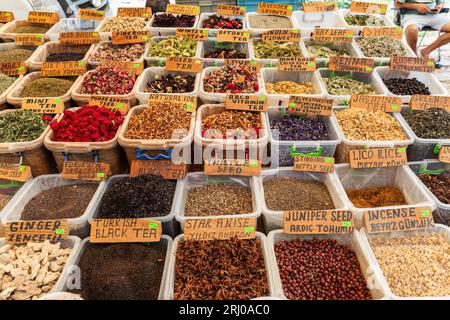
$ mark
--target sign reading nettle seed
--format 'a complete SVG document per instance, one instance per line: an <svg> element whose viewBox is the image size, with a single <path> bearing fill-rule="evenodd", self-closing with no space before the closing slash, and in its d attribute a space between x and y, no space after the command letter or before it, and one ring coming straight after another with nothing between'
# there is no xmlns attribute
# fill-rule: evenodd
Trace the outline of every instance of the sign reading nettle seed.
<svg viewBox="0 0 450 320"><path fill-rule="evenodd" d="M294 158L293 171L312 172L316 172L331 173L334 171L335 157L318 156L300 155L295 155Z"/></svg>
<svg viewBox="0 0 450 320"><path fill-rule="evenodd" d="M229 42L244 43L248 43L250 39L250 34L248 31L242 30L228 30L220 29L217 31L216 40L218 42Z"/></svg>
<svg viewBox="0 0 450 320"><path fill-rule="evenodd" d="M300 71L315 71L317 66L316 61L316 57L300 57L296 56L298 57L287 57L279 58L278 65L278 70L283 71L297 72Z"/></svg>
<svg viewBox="0 0 450 320"><path fill-rule="evenodd" d="M98 32L62 32L59 36L59 40L62 45L87 45L96 43L100 42L100 37Z"/></svg>
<svg viewBox="0 0 450 320"><path fill-rule="evenodd" d="M286 16L290 17L292 15L293 9L293 5L284 4L270 3L260 2L258 3L257 12L259 14L263 14L281 16Z"/></svg>
<svg viewBox="0 0 450 320"><path fill-rule="evenodd" d="M349 29L322 28L314 28L312 36L312 40L316 42L335 43L351 43L353 39L353 31Z"/></svg>
<svg viewBox="0 0 450 320"><path fill-rule="evenodd" d="M175 164L171 159L166 160L162 159L156 160L132 160L130 172L130 177L136 177L142 175L151 174L160 176L168 180L178 180L182 179L186 176L187 172L187 165L184 163L179 164Z"/></svg>
<svg viewBox="0 0 450 320"><path fill-rule="evenodd" d="M61 174L63 179L74 180L82 180L99 181L106 180L111 174L110 165L106 163L100 162L93 162L71 161L65 161L63 167Z"/></svg>
<svg viewBox="0 0 450 320"><path fill-rule="evenodd" d="M80 8L78 12L78 17L79 19L88 20L101 20L103 19L105 15L104 11L99 10L87 9Z"/></svg>
<svg viewBox="0 0 450 320"><path fill-rule="evenodd" d="M10 244L15 244L31 242L46 242L44 241L56 242L67 239L69 234L69 226L67 220L36 220L32 221L19 221L7 223L5 231L5 241Z"/></svg>
<svg viewBox="0 0 450 320"><path fill-rule="evenodd" d="M28 179L32 177L31 169L29 166L21 165L6 163L0 163L0 179L16 181L23 182L27 181Z"/></svg>
<svg viewBox="0 0 450 320"><path fill-rule="evenodd" d="M86 71L86 62L82 60L78 61L73 61L51 62L43 62L41 69L41 76L46 77L59 77L74 76L78 76L83 75Z"/></svg>
<svg viewBox="0 0 450 320"><path fill-rule="evenodd" d="M398 147L394 148L377 148L359 149L349 150L349 157L350 167L356 169L376 168L391 167L395 167L402 166L407 164L406 147Z"/></svg>
<svg viewBox="0 0 450 320"><path fill-rule="evenodd" d="M197 73L201 72L203 68L203 60L201 59L196 58L178 57L170 57L166 59L165 70L169 71L192 72Z"/></svg>
<svg viewBox="0 0 450 320"><path fill-rule="evenodd" d="M65 106L63 101L59 98L26 98L22 100L22 110L31 110L37 113L42 114L59 114L64 112Z"/></svg>
<svg viewBox="0 0 450 320"><path fill-rule="evenodd" d="M130 108L130 103L129 99L125 98L118 97L102 96L91 96L90 100L89 101L89 105L92 105L106 107L107 109L116 110L120 112L125 116L128 112Z"/></svg>
<svg viewBox="0 0 450 320"><path fill-rule="evenodd" d="M368 233L377 233L401 231L411 230L428 229L432 228L434 224L431 207L424 206L422 207L413 207L393 209L389 208L385 209L377 209L365 211L363 214L363 224Z"/></svg>
<svg viewBox="0 0 450 320"><path fill-rule="evenodd" d="M354 214L348 210L304 210L300 211L283 211L283 218L284 232L287 234L348 234L354 231Z"/></svg>
<svg viewBox="0 0 450 320"><path fill-rule="evenodd" d="M414 95L411 97L410 104L410 108L414 110L423 110L433 108L439 108L444 109L450 112L450 97L446 96L419 95Z"/></svg>
<svg viewBox="0 0 450 320"><path fill-rule="evenodd" d="M15 37L15 44L19 46L23 45L24 46L38 46L44 44L45 40L44 41L44 36L41 34L16 34Z"/></svg>
<svg viewBox="0 0 450 320"><path fill-rule="evenodd" d="M144 67L144 63L142 61L140 62L117 61L110 60L101 60L101 66L107 68L113 68L117 67L125 71L131 75L140 75L143 71Z"/></svg>
<svg viewBox="0 0 450 320"><path fill-rule="evenodd" d="M435 60L431 58L404 57L392 56L390 62L390 69L394 70L405 71L431 72L435 72Z"/></svg>
<svg viewBox="0 0 450 320"><path fill-rule="evenodd" d="M236 237L240 239L254 239L256 236L256 231L257 223L256 218L210 218L206 219L186 219L184 227L184 240L189 241L220 240L227 240Z"/></svg>
<svg viewBox="0 0 450 320"><path fill-rule="evenodd" d="M201 29L177 28L176 31L176 37L182 37L190 39L196 41L204 41L208 40L208 35L209 31L206 29Z"/></svg>
<svg viewBox="0 0 450 320"><path fill-rule="evenodd" d="M362 31L362 37L374 37L387 36L398 40L402 39L403 35L403 31L401 27L376 27L370 26L372 27L364 27Z"/></svg>
<svg viewBox="0 0 450 320"><path fill-rule="evenodd" d="M374 59L368 58L341 57L335 56L329 57L329 70L333 71L352 72L372 73L375 63Z"/></svg>
<svg viewBox="0 0 450 320"><path fill-rule="evenodd" d="M28 14L27 21L28 23L45 24L50 24L52 25L58 22L60 18L59 17L58 13L54 12L31 11L30 11Z"/></svg>
<svg viewBox="0 0 450 320"><path fill-rule="evenodd" d="M261 67L261 63L255 60L237 59L224 59L224 64L225 66L230 65L237 65L248 66L250 71L255 73L259 72Z"/></svg>
<svg viewBox="0 0 450 320"><path fill-rule="evenodd" d="M303 96L295 95L291 95L289 99L288 106L288 111L291 113L305 114L310 115L314 115L331 116L332 112L333 103L333 99L325 98L319 98Z"/></svg>
<svg viewBox="0 0 450 320"><path fill-rule="evenodd" d="M299 42L301 37L299 29L270 29L270 30L262 33L262 41L265 42Z"/></svg>
<svg viewBox="0 0 450 320"><path fill-rule="evenodd" d="M226 109L233 110L255 111L260 112L267 112L268 108L268 99L264 96L255 95L235 94L228 94L226 98L225 105Z"/></svg>
<svg viewBox="0 0 450 320"><path fill-rule="evenodd" d="M402 102L400 97L377 96L375 95L352 95L349 104L351 108L362 109L373 111L396 112L401 112L401 104Z"/></svg>
<svg viewBox="0 0 450 320"><path fill-rule="evenodd" d="M248 176L261 176L261 162L257 160L250 160L228 159L212 159L210 160L205 160L204 171L204 175L225 175Z"/></svg>
<svg viewBox="0 0 450 320"><path fill-rule="evenodd" d="M14 16L13 12L9 11L0 11L0 23L6 23L10 22L14 20Z"/></svg>
<svg viewBox="0 0 450 320"><path fill-rule="evenodd" d="M246 14L246 10L245 6L240 6L224 4L217 4L216 13L219 15L241 16L245 16Z"/></svg>
<svg viewBox="0 0 450 320"><path fill-rule="evenodd" d="M439 150L438 156L438 160L441 162L446 163L450 163L450 146L441 146Z"/></svg>
<svg viewBox="0 0 450 320"><path fill-rule="evenodd" d="M306 2L302 4L302 10L305 12L323 12L334 11L337 9L336 2Z"/></svg>
<svg viewBox="0 0 450 320"><path fill-rule="evenodd" d="M124 17L140 17L146 19L147 19L151 18L152 14L152 8L150 7L119 7L117 11L117 16Z"/></svg>
<svg viewBox="0 0 450 320"><path fill-rule="evenodd" d="M119 243L142 242L159 242L161 238L162 230L161 222L142 218L131 218L127 219L95 219L91 221L90 242L93 243Z"/></svg>
<svg viewBox="0 0 450 320"><path fill-rule="evenodd" d="M167 4L166 9L166 13L171 14L189 15L193 15L195 16L200 14L200 7L195 5L185 5L171 4Z"/></svg>
<svg viewBox="0 0 450 320"><path fill-rule="evenodd" d="M148 99L148 106L151 106L156 103L164 102L168 102L171 104L175 104L180 105L185 108L187 112L192 112L196 111L197 107L197 97L195 96L186 96L174 94L150 94Z"/></svg>
<svg viewBox="0 0 450 320"><path fill-rule="evenodd" d="M7 75L12 76L18 75L22 75L26 74L27 70L26 62L22 61L1 61L0 64L0 72Z"/></svg>
<svg viewBox="0 0 450 320"><path fill-rule="evenodd" d="M150 31L146 30L141 30L137 31L116 31L112 32L112 44L131 44L148 42L150 40L151 36Z"/></svg>
<svg viewBox="0 0 450 320"><path fill-rule="evenodd" d="M386 14L387 10L387 3L383 3L367 2L352 1L351 5L350 6L350 12L361 13L378 14L382 14L382 15Z"/></svg>

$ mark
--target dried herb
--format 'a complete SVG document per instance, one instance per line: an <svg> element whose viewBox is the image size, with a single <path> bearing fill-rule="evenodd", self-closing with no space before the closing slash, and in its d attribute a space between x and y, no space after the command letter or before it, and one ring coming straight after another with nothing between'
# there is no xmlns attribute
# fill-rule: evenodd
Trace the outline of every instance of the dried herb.
<svg viewBox="0 0 450 320"><path fill-rule="evenodd" d="M0 211L4 209L6 205L7 205L12 198L12 196L8 195L0 194Z"/></svg>
<svg viewBox="0 0 450 320"><path fill-rule="evenodd" d="M153 19L152 27L158 27L167 28L171 27L182 28L190 28L194 26L196 17L195 16L187 15L177 15L164 13L162 14L155 15L154 14Z"/></svg>
<svg viewBox="0 0 450 320"><path fill-rule="evenodd" d="M274 29L293 28L292 24L289 18L287 17L268 15L248 15L249 23L249 27L255 29Z"/></svg>
<svg viewBox="0 0 450 320"><path fill-rule="evenodd" d="M0 95L10 87L17 79L13 77L11 77L2 73L0 73Z"/></svg>
<svg viewBox="0 0 450 320"><path fill-rule="evenodd" d="M204 118L202 122L202 136L212 139L231 139L235 138L246 139L244 138L255 139L258 137L261 126L261 119L259 113L231 110L212 114Z"/></svg>
<svg viewBox="0 0 450 320"><path fill-rule="evenodd" d="M155 75L155 79L147 83L147 87L145 90L146 92L155 93L188 93L194 91L195 77L190 75L166 74L168 75Z"/></svg>
<svg viewBox="0 0 450 320"><path fill-rule="evenodd" d="M32 141L40 137L40 136L44 131L47 126L47 122L43 120L41 116L35 112L22 110L16 110L18 111L9 112L0 114L0 143L25 142Z"/></svg>
<svg viewBox="0 0 450 320"><path fill-rule="evenodd" d="M75 81L61 78L48 78L44 77L33 80L26 84L22 92L20 93L20 97L24 98L27 97L57 97L64 96L69 91Z"/></svg>
<svg viewBox="0 0 450 320"><path fill-rule="evenodd" d="M197 45L197 41L182 37L170 36L159 41L151 40L149 44L150 48L147 54L148 57L193 57L196 55Z"/></svg>
<svg viewBox="0 0 450 320"><path fill-rule="evenodd" d="M223 16L221 15L213 14L202 21L202 28L213 29L242 29L243 27L243 23L242 19L236 18L232 18Z"/></svg>
<svg viewBox="0 0 450 320"><path fill-rule="evenodd" d="M402 112L402 114L408 124L412 129L415 134L420 138L427 139L450 139L450 113L444 109L438 108L429 108L431 109L419 110L411 110Z"/></svg>
<svg viewBox="0 0 450 320"><path fill-rule="evenodd" d="M266 90L268 94L314 94L315 92L312 82L297 83L292 81L279 81L274 83L266 83Z"/></svg>
<svg viewBox="0 0 450 320"><path fill-rule="evenodd" d="M24 34L30 33L31 34L45 34L49 29L50 28L41 25L35 24L29 24L27 25L19 26L12 31L13 33Z"/></svg>
<svg viewBox="0 0 450 320"><path fill-rule="evenodd" d="M67 53L59 53L51 54L47 57L46 62L57 62L72 61L76 61L83 60L83 57L84 59L86 53L85 53L65 52ZM86 51L87 53L87 48Z"/></svg>
<svg viewBox="0 0 450 320"><path fill-rule="evenodd" d="M366 57L384 57L401 56L405 56L406 52L403 46L401 41L388 36L376 36L374 37L366 37L358 39L357 42L361 50Z"/></svg>
<svg viewBox="0 0 450 320"><path fill-rule="evenodd" d="M115 17L109 18L107 22L103 26L101 32L130 31L139 31L144 30L147 24L146 19L139 17L121 17L117 16Z"/></svg>
<svg viewBox="0 0 450 320"><path fill-rule="evenodd" d="M385 24L383 19L372 15L368 15L358 14L356 15L348 15L344 18L347 23L348 24L354 26L384 26Z"/></svg>
<svg viewBox="0 0 450 320"><path fill-rule="evenodd" d="M95 52L89 58L90 61L112 60L113 61L135 61L141 59L145 51L145 47L141 44L114 45L110 43L105 43L100 45Z"/></svg>
<svg viewBox="0 0 450 320"><path fill-rule="evenodd" d="M302 56L299 44L294 42L267 42L259 41L254 44L254 50L256 58L263 59L276 59L284 57Z"/></svg>
<svg viewBox="0 0 450 320"><path fill-rule="evenodd" d="M235 64L220 67L209 74L204 75L203 84L204 91L212 93L254 93L259 90L258 77L249 66Z"/></svg>
<svg viewBox="0 0 450 320"><path fill-rule="evenodd" d="M415 78L391 78L389 79L383 79L383 82L386 86L390 92L396 95L429 95L431 94L428 87L426 85Z"/></svg>
<svg viewBox="0 0 450 320"><path fill-rule="evenodd" d="M6 50L0 51L0 61L24 61L28 60L33 53L33 51L32 50L24 49L13 49L9 50Z"/></svg>
<svg viewBox="0 0 450 320"><path fill-rule="evenodd" d="M310 42L312 41L305 43L306 46L309 53L314 56L321 58L329 58L333 56L343 56L347 57L351 55L350 54L347 49L338 49L333 47L332 45L320 44L316 42Z"/></svg>
<svg viewBox="0 0 450 320"><path fill-rule="evenodd" d="M336 77L325 78L326 88L329 94L334 95L353 95L362 94L360 95L367 94L376 94L374 87L370 84L365 83L361 81L356 80L341 76L334 76Z"/></svg>
<svg viewBox="0 0 450 320"><path fill-rule="evenodd" d="M406 205L407 203L404 196L402 191L397 187L368 187L370 188L354 189L345 190L351 202L358 208L372 208L390 206Z"/></svg>
<svg viewBox="0 0 450 320"><path fill-rule="evenodd" d="M284 141L308 141L325 140L329 140L328 131L324 121L320 119L317 119L292 115L274 119L270 121L272 131L278 131L279 137L276 139Z"/></svg>

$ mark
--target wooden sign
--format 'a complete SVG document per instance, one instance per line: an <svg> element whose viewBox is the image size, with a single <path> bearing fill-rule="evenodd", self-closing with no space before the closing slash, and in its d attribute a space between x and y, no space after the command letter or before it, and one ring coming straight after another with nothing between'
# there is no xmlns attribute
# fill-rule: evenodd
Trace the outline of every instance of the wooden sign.
<svg viewBox="0 0 450 320"><path fill-rule="evenodd" d="M0 64L0 72L7 75L11 76L22 75L26 74L27 70L27 66L25 62L23 61L1 61Z"/></svg>
<svg viewBox="0 0 450 320"><path fill-rule="evenodd" d="M441 162L446 163L450 163L450 146L441 146L439 150L438 156L438 160Z"/></svg>
<svg viewBox="0 0 450 320"><path fill-rule="evenodd" d="M240 6L224 4L217 4L216 11L217 14L220 15L240 16L245 16L246 14L246 10L245 6Z"/></svg>
<svg viewBox="0 0 450 320"><path fill-rule="evenodd" d="M394 148L377 148L361 149L349 150L349 157L350 167L355 169L376 168L391 167L395 167L402 166L407 164L406 147L398 147Z"/></svg>
<svg viewBox="0 0 450 320"><path fill-rule="evenodd" d="M130 177L134 177L147 174L151 174L160 176L168 180L178 180L182 179L186 176L187 172L187 166L186 163L176 164L171 160L158 159L160 160L132 160L130 172Z"/></svg>
<svg viewBox="0 0 450 320"><path fill-rule="evenodd" d="M370 26L372 27L364 27L362 31L362 37L374 37L387 36L397 40L401 40L403 36L403 31L401 27L376 27Z"/></svg>
<svg viewBox="0 0 450 320"><path fill-rule="evenodd" d="M350 7L350 12L360 13L377 14L385 15L387 11L387 3L362 2L356 1L352 1Z"/></svg>
<svg viewBox="0 0 450 320"><path fill-rule="evenodd" d="M262 33L262 41L265 42L299 42L301 37L300 30L298 29L271 29L267 31Z"/></svg>
<svg viewBox="0 0 450 320"><path fill-rule="evenodd" d="M334 172L335 157L313 156L304 155L302 156L295 156L294 158L293 171L312 172L317 172L330 173Z"/></svg>
<svg viewBox="0 0 450 320"><path fill-rule="evenodd" d="M372 73L375 63L374 59L368 58L341 57L335 56L331 56L329 59L329 70L333 71L352 72Z"/></svg>
<svg viewBox="0 0 450 320"><path fill-rule="evenodd" d="M190 39L196 41L204 41L208 40L208 35L209 31L205 29L201 29L177 28L176 31L176 37L182 37Z"/></svg>
<svg viewBox="0 0 450 320"><path fill-rule="evenodd" d="M187 96L176 94L150 94L148 100L148 105L150 108L153 104L161 102L168 102L171 104L176 104L181 106L185 108L187 112L192 112L196 111L197 105L197 97L195 96Z"/></svg>
<svg viewBox="0 0 450 320"><path fill-rule="evenodd" d="M23 221L19 220L19 221L7 223L5 231L5 239L7 244L15 244L33 242L44 242L48 239L51 243L67 239L69 234L69 225L67 220L43 220Z"/></svg>
<svg viewBox="0 0 450 320"><path fill-rule="evenodd" d="M216 40L218 42L229 42L244 43L248 43L250 39L250 34L248 31L242 30L232 30L220 29L217 31Z"/></svg>
<svg viewBox="0 0 450 320"><path fill-rule="evenodd" d="M110 165L106 163L100 162L93 162L71 161L65 161L63 167L61 174L63 179L74 180L82 180L99 181L106 180L111 174Z"/></svg>
<svg viewBox="0 0 450 320"><path fill-rule="evenodd" d="M227 159L214 159L212 160L205 160L204 171L204 175L224 175L247 176L261 176L261 162L257 160L249 160Z"/></svg>
<svg viewBox="0 0 450 320"><path fill-rule="evenodd" d="M28 14L27 21L28 23L45 24L50 24L52 25L58 22L60 18L59 17L58 13L54 12L31 11L30 11Z"/></svg>
<svg viewBox="0 0 450 320"><path fill-rule="evenodd" d="M390 62L390 69L394 70L405 71L431 72L435 72L435 60L431 58L402 57L392 56Z"/></svg>
<svg viewBox="0 0 450 320"><path fill-rule="evenodd" d="M336 2L306 2L302 4L302 10L307 13L308 12L323 12L334 11L337 9Z"/></svg>
<svg viewBox="0 0 450 320"><path fill-rule="evenodd" d="M29 166L12 164L8 163L0 163L0 179L15 181L24 182L31 178L32 176L31 169Z"/></svg>
<svg viewBox="0 0 450 320"><path fill-rule="evenodd" d="M121 114L126 115L128 112L130 108L130 103L129 99L125 98L118 97L102 96L91 96L91 97L88 104L90 105L106 107L107 109L116 110L120 112Z"/></svg>
<svg viewBox="0 0 450 320"><path fill-rule="evenodd" d="M196 58L174 57L169 57L166 61L165 69L168 71L172 71L191 72L198 73L202 71L203 67L203 60L201 59Z"/></svg>
<svg viewBox="0 0 450 320"><path fill-rule="evenodd" d="M283 217L284 233L289 234L348 234L354 231L354 214L348 210L339 210L313 210L291 211L283 211Z"/></svg>
<svg viewBox="0 0 450 320"><path fill-rule="evenodd" d="M200 7L195 5L183 5L171 4L167 4L166 9L166 13L171 14L189 15L193 15L195 16L200 14Z"/></svg>
<svg viewBox="0 0 450 320"><path fill-rule="evenodd" d="M226 109L233 110L255 111L258 112L267 112L268 108L268 99L264 96L256 95L234 94L228 94L226 98L225 105Z"/></svg>
<svg viewBox="0 0 450 320"><path fill-rule="evenodd" d="M298 57L286 57L279 58L278 65L278 70L283 71L297 72L300 71L315 71L317 66L315 57L300 57L296 56Z"/></svg>
<svg viewBox="0 0 450 320"><path fill-rule="evenodd" d="M292 15L293 9L293 5L284 4L270 3L260 2L258 3L257 12L259 14L263 14L281 16L286 16L290 17Z"/></svg>
<svg viewBox="0 0 450 320"><path fill-rule="evenodd" d="M142 18L147 19L151 18L152 14L152 8L150 7L119 7L117 11L117 16L122 17L138 17Z"/></svg>
<svg viewBox="0 0 450 320"><path fill-rule="evenodd" d="M37 113L42 114L59 114L64 112L65 108L64 102L59 98L26 98L22 100L22 110L31 110Z"/></svg>
<svg viewBox="0 0 450 320"><path fill-rule="evenodd" d="M13 21L15 19L14 16L13 12L9 11L0 11L0 23L7 23Z"/></svg>
<svg viewBox="0 0 450 320"><path fill-rule="evenodd" d="M352 95L349 104L351 108L362 109L373 111L396 112L401 112L401 104L402 102L400 97L379 96L373 95Z"/></svg>
<svg viewBox="0 0 450 320"><path fill-rule="evenodd" d="M150 31L146 30L142 30L138 31L116 31L112 32L112 44L129 44L142 43L150 41L151 36Z"/></svg>
<svg viewBox="0 0 450 320"><path fill-rule="evenodd" d="M75 76L79 76L85 74L87 65L85 61L81 60L79 61L73 61L51 62L45 62L42 64L41 73L41 77L58 77Z"/></svg>
<svg viewBox="0 0 450 320"><path fill-rule="evenodd" d="M88 20L102 20L104 17L105 16L104 11L98 10L86 9L82 9L81 7L78 12L78 17L79 19Z"/></svg>
<svg viewBox="0 0 450 320"><path fill-rule="evenodd" d="M138 62L117 61L109 60L101 60L101 66L107 68L116 68L116 67L125 71L129 74L132 75L140 75L143 71L144 67L144 63L142 61Z"/></svg>
<svg viewBox="0 0 450 320"><path fill-rule="evenodd" d="M447 112L450 112L450 97L448 96L443 96L421 95L412 95L410 102L410 108L414 110L423 110L431 108L439 108L447 110Z"/></svg>
<svg viewBox="0 0 450 320"><path fill-rule="evenodd" d="M331 116L332 112L333 103L333 99L323 98L319 98L296 95L291 95L289 99L288 106L288 111L293 113L297 113L310 115L314 115Z"/></svg>
<svg viewBox="0 0 450 320"><path fill-rule="evenodd" d="M432 212L432 208L424 206L425 207L418 207L400 208L396 209L392 208L382 209L376 209L364 211L363 216L363 224L368 233L374 233L393 232L410 230L429 229L433 227L434 223Z"/></svg>
<svg viewBox="0 0 450 320"><path fill-rule="evenodd" d="M248 69L249 67L250 72L255 73L259 72L261 67L261 63L255 60L235 59L224 59L224 64L225 66L230 65L237 65L246 66Z"/></svg>
<svg viewBox="0 0 450 320"><path fill-rule="evenodd" d="M19 46L23 45L24 46L38 46L44 44L45 40L44 41L44 36L41 34L16 34L15 37L15 44Z"/></svg>
<svg viewBox="0 0 450 320"><path fill-rule="evenodd" d="M148 242L159 242L161 238L162 230L161 222L159 221L140 218L129 218L125 219L95 219L91 221L90 236L89 242L94 243L125 243Z"/></svg>
<svg viewBox="0 0 450 320"><path fill-rule="evenodd" d="M64 32L60 33L59 38L61 45L87 45L96 43L100 42L100 37L98 32Z"/></svg>
<svg viewBox="0 0 450 320"><path fill-rule="evenodd" d="M313 41L317 42L340 43L351 43L353 39L353 31L349 29L342 29L322 28L314 28L312 36Z"/></svg>
<svg viewBox="0 0 450 320"><path fill-rule="evenodd" d="M208 218L206 219L186 219L184 227L184 240L187 241L223 240L227 240L236 237L239 239L254 239L256 236L257 223L256 218Z"/></svg>

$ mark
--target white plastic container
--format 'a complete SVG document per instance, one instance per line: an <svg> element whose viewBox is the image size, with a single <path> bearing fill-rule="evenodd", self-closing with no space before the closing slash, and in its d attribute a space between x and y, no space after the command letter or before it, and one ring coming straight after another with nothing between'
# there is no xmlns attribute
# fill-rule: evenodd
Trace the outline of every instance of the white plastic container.
<svg viewBox="0 0 450 320"><path fill-rule="evenodd" d="M218 14L211 12L202 12L200 16L198 26L196 26L200 29L207 29L209 33L210 36L215 36L217 33L219 29L217 29L203 28L203 21L213 15L218 15ZM237 16L221 15L223 16L232 19L237 19L241 20L243 26L242 29L232 29L235 30L246 30L247 28L247 19L243 16ZM227 30L231 30L229 29L224 29Z"/></svg>
<svg viewBox="0 0 450 320"><path fill-rule="evenodd" d="M29 25L28 21L26 19L24 20L18 20L16 19L4 25L1 30L0 37L1 39L14 40L16 35L15 30L19 27ZM49 28L47 31L43 33L44 38L45 40L49 40ZM32 23L32 25L38 25L33 23ZM39 34L37 33L32 33L35 34Z"/></svg>
<svg viewBox="0 0 450 320"><path fill-rule="evenodd" d="M173 244L168 271L166 278L164 300L173 300L174 298L175 270L176 264L176 254L178 247L179 243L184 240L184 235L180 234L174 239ZM256 239L261 241L261 246L264 257L264 262L265 264L269 289L269 295L274 297L273 271L271 267L271 263L267 246L267 240L266 236L262 233L256 231Z"/></svg>
<svg viewBox="0 0 450 320"><path fill-rule="evenodd" d="M283 229L283 211L277 211L269 209L266 202L264 188L264 182L270 180L285 178L291 178L323 182L327 188L330 194L336 209L347 209L342 192L338 187L339 184L337 175L334 173L304 172L294 171L292 167L283 167L283 168L263 170L261 176L257 178L258 180L258 194L260 194L260 199L262 206L262 211L264 218L266 234L267 233L275 229ZM306 195L295 194L296 190L292 190L293 196L308 196Z"/></svg>
<svg viewBox="0 0 450 320"><path fill-rule="evenodd" d="M329 44L330 47L334 49L345 50L349 53L351 57L361 57L361 53L358 51L357 46L353 40L352 42L348 43L333 43ZM309 52L308 47L309 43L313 40L312 39L309 35L308 37L303 38L303 45L305 49L305 56L308 57L313 57L314 55ZM316 57L316 63L321 66L324 66L328 64L329 58L321 57ZM320 43L319 43L321 45L325 45Z"/></svg>
<svg viewBox="0 0 450 320"><path fill-rule="evenodd" d="M84 32L93 31L97 28L101 21L95 20L82 20L75 18L64 18L57 23L51 27L47 33L50 41L59 41L59 34L63 32Z"/></svg>
<svg viewBox="0 0 450 320"><path fill-rule="evenodd" d="M274 230L269 233L267 237L267 246L271 261L271 267L273 271L273 280L276 296L287 300L287 298L284 293L274 248L276 244L281 241L293 241L291 240L307 241L315 239L326 240L336 240L341 245L348 246L355 254L358 260L362 274L366 280L368 287L370 290L373 299L384 299L384 294L381 288L380 280L374 277L373 272L371 272L370 263L364 252L364 248L360 240L357 236L357 231L354 232L348 235L315 235L287 234L282 230Z"/></svg>
<svg viewBox="0 0 450 320"><path fill-rule="evenodd" d="M204 67L216 66L220 66L224 64L225 59L211 58L205 58L205 54L214 50L215 49L221 49L221 47L229 47L234 49L239 52L245 53L245 59L250 59L251 55L248 43L224 43L216 42L216 38L210 38L206 41L202 41L201 49L199 57L203 59L204 63Z"/></svg>
<svg viewBox="0 0 450 320"><path fill-rule="evenodd" d="M361 13L351 12L347 9L343 9L338 11L342 18L344 25L344 27L353 30L355 36L356 35L362 31L364 27L381 27L376 25L370 26L371 25L366 26L350 25L346 22L345 18L349 15L368 15L376 17L382 19L385 27L391 27L395 26L394 22L393 22L386 13L385 15L379 14L371 14Z"/></svg>
<svg viewBox="0 0 450 320"><path fill-rule="evenodd" d="M39 47L37 46L19 46L14 43L16 42L7 42L5 43L0 43L0 51L9 51L15 49L25 49L33 51L31 55L28 59L24 61L26 65L28 68L28 73L35 70L31 68L32 62L33 59L37 52Z"/></svg>
<svg viewBox="0 0 450 320"><path fill-rule="evenodd" d="M86 182L74 180L64 180L60 174L51 174L49 175L42 175L33 179L30 183L25 186L18 192L17 197L5 213L2 220L2 224L5 225L10 222L15 222L21 220L22 214L25 207L33 197L44 191L55 187L72 185L77 184L96 184L93 182ZM99 201L99 196L105 186L105 182L100 182L91 200L82 215L76 218L68 219L70 234L84 237L88 235L89 231L88 219L91 217ZM57 199L55 199L55 205L58 205Z"/></svg>
<svg viewBox="0 0 450 320"><path fill-rule="evenodd" d="M78 268L82 256L87 247L90 243L89 238L84 238L81 242L78 247L74 256L68 268L63 271L60 281L59 291L68 292L71 288L67 285L72 282L72 277L79 275L80 270ZM153 246L166 246L166 255L164 265L163 275L161 281L159 293L158 300L162 300L165 290L166 279L171 258L171 254L172 250L173 242L172 238L168 236L163 234L159 242L154 242L146 243L146 245ZM114 246L114 243L109 244Z"/></svg>
<svg viewBox="0 0 450 320"><path fill-rule="evenodd" d="M368 239L379 238L398 238L410 234L425 234L438 233L444 236L450 246L450 228L440 224L435 224L433 228L428 230L404 231L374 234L369 234L365 228L362 228L356 235L362 246L364 254L368 260L376 282L380 284L384 295L387 299L400 300L449 300L450 296L434 297L429 296L427 297L404 297L395 295L391 290L388 283L369 243ZM414 272L413 268L410 272Z"/></svg>
<svg viewBox="0 0 450 320"><path fill-rule="evenodd" d="M436 206L432 199L421 185L417 183L415 175L407 166L366 169L353 169L347 164L335 165L335 171L339 180L337 187L342 195L345 202L345 206L355 214L355 227L358 229L362 227L363 212L369 210L397 209L428 206L434 210ZM396 187L401 190L405 198L407 205L402 205L373 208L357 208L350 200L345 190L352 189L358 189L374 187L386 187L391 186Z"/></svg>
<svg viewBox="0 0 450 320"><path fill-rule="evenodd" d="M304 11L293 11L292 17L297 28L299 28L302 34L302 37L310 37L315 27L328 28L342 28L345 22L342 17L337 11L325 12L309 12L305 13Z"/></svg>
<svg viewBox="0 0 450 320"><path fill-rule="evenodd" d="M247 12L246 15L245 19L246 21L246 25L252 36L260 36L262 33L267 31L271 29L272 28L265 29L261 29L255 28L251 26L249 17L252 16L260 15L259 13L255 12ZM291 16L286 17L290 20L291 26L291 28L297 28L297 26L294 21L291 14ZM280 28L275 25L273 28L277 28L280 29Z"/></svg>
<svg viewBox="0 0 450 320"><path fill-rule="evenodd" d="M436 77L434 74L430 73L413 71L409 72L402 71L392 70L387 66L382 67L378 67L374 69L374 73L376 73L382 81L386 79L397 78L408 79L415 78L419 81L423 83L428 87L431 94L433 96L437 95L442 96L447 96L448 92L447 90ZM402 99L402 104L409 104L411 97L410 95L403 95L403 96L392 94L382 82L382 85L388 96L399 97Z"/></svg>
<svg viewBox="0 0 450 320"><path fill-rule="evenodd" d="M176 35L171 35L167 36L155 36L151 38L150 43L147 43L146 52L145 50L144 59L147 63L147 66L154 66L161 67L165 65L165 61L167 60L167 57L165 57L149 56L149 52L152 47L151 41L158 42L159 42L169 37L173 37ZM200 56L202 41L197 41L196 44L196 50L195 55L191 57L193 58L199 58Z"/></svg>
<svg viewBox="0 0 450 320"><path fill-rule="evenodd" d="M92 50L87 57L87 62L94 68L101 65L101 61L97 61L92 59L93 56L98 52L100 47L106 44L109 44L110 46L119 47L124 47L127 45L113 45L111 41L102 41L95 45L95 46ZM145 61L144 60L145 54L148 50L149 44L147 41L145 44L141 44L144 46L144 51L139 59L132 61L137 63ZM131 47L134 44L130 44Z"/></svg>
<svg viewBox="0 0 450 320"><path fill-rule="evenodd" d="M175 35L176 31L177 28L175 27L161 28L163 27L153 27L153 23L155 15L161 15L166 13L164 12L155 12L150 20L149 27L150 31L153 36L160 36ZM199 16L195 16L195 21L193 26L188 28L182 28L185 29L193 29L197 28L199 20ZM178 16L180 15L176 15L174 16Z"/></svg>
<svg viewBox="0 0 450 320"><path fill-rule="evenodd" d="M262 38L251 38L249 44L249 50L251 55L251 59L254 59L261 63L262 66L270 67L274 67L278 64L279 58L274 59L258 58L256 54L255 48L256 44L262 41ZM298 56L306 56L306 49L302 40L301 39L298 43L300 55Z"/></svg>

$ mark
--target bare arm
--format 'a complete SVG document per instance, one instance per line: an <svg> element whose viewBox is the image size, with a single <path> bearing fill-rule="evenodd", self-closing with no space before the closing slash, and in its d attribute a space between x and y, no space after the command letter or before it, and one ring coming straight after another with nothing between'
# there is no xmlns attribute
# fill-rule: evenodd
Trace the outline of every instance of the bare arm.
<svg viewBox="0 0 450 320"><path fill-rule="evenodd" d="M427 5L423 4L407 3L402 3L398 0L395 0L395 6L397 9L401 9L414 10L424 14L427 13L431 12Z"/></svg>

